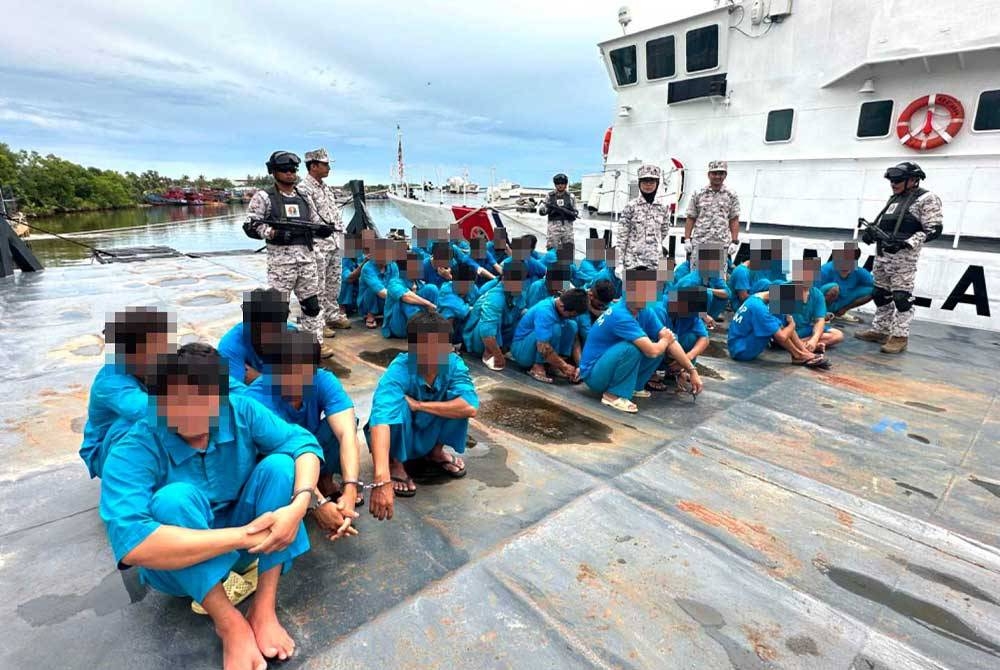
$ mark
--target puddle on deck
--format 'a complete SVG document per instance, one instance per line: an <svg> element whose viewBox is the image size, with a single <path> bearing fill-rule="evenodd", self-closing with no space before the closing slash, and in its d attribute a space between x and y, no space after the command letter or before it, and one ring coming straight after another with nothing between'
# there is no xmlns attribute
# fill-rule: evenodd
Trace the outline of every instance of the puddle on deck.
<svg viewBox="0 0 1000 670"><path fill-rule="evenodd" d="M395 359L398 354L404 353L404 349L390 347L376 351L372 351L366 350L359 352L358 356L366 362L386 369L390 363Z"/></svg>
<svg viewBox="0 0 1000 670"><path fill-rule="evenodd" d="M178 300L178 304L188 307L196 307L215 306L225 304L231 301L230 297L224 294L216 293L206 293Z"/></svg>
<svg viewBox="0 0 1000 670"><path fill-rule="evenodd" d="M197 284L199 280L193 277L173 277L171 278L166 278L152 283L161 287L176 287Z"/></svg>
<svg viewBox="0 0 1000 670"><path fill-rule="evenodd" d="M700 355L713 358L729 358L728 348L726 344L718 340L710 339L709 344L705 351Z"/></svg>
<svg viewBox="0 0 1000 670"><path fill-rule="evenodd" d="M612 429L603 423L568 409L544 398L514 390L500 388L487 391L476 418L484 423L497 427L517 436L539 443L586 444L594 442L607 443L611 442Z"/></svg>
<svg viewBox="0 0 1000 670"><path fill-rule="evenodd" d="M347 367L336 360L336 356L332 358L321 360L321 367L331 372L340 379L341 379L351 376L351 368Z"/></svg>

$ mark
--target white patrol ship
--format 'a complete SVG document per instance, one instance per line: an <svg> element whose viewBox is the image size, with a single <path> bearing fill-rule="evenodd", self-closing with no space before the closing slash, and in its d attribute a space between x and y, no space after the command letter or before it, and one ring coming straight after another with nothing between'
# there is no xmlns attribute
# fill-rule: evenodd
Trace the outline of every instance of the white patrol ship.
<svg viewBox="0 0 1000 670"><path fill-rule="evenodd" d="M603 173L584 177L583 201L596 213L615 216L638 191L635 173L642 162L653 162L665 169L662 190L682 220L690 194L706 183L709 160L728 160L728 186L741 197L742 242L753 237L787 236L796 255L811 247L825 259L832 244L854 237L858 217L874 218L890 195L885 169L902 161L916 161L929 176L922 185L943 198L945 235L922 251L917 279L918 318L1000 331L1000 24L995 20L996 0L938 0L932 4L895 0L790 0L702 1L703 11L636 31L627 7L618 12L625 34L598 45L617 97L614 123L605 137ZM875 248L863 246L863 264Z"/></svg>

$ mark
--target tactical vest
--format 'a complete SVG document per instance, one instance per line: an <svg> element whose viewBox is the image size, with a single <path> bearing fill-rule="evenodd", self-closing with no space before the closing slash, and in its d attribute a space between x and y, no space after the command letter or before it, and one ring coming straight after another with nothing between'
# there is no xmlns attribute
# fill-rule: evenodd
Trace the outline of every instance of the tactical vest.
<svg viewBox="0 0 1000 670"><path fill-rule="evenodd" d="M311 223L311 210L306 200L296 189L293 196L287 196L279 192L275 186L265 189L270 201L271 219L278 223L276 227L280 228L280 223L285 222L307 224ZM310 230L302 229L294 229L291 241L282 241L278 242L269 240L268 244L280 246L303 245L312 247L313 235Z"/></svg>
<svg viewBox="0 0 1000 670"><path fill-rule="evenodd" d="M877 226L885 232L901 240L907 239L914 234L923 230L923 226L920 220L910 212L910 208L914 202L929 191L921 188L916 188L911 191L892 196L885 207L876 219Z"/></svg>

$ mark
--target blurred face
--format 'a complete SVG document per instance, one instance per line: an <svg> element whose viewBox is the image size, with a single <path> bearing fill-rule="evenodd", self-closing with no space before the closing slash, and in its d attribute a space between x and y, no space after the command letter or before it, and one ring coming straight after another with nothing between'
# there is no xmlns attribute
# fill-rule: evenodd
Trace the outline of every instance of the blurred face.
<svg viewBox="0 0 1000 670"><path fill-rule="evenodd" d="M315 367L308 363L295 363L293 364L282 364L275 367L273 375L282 392L284 397L301 397L307 385L311 385L315 374Z"/></svg>
<svg viewBox="0 0 1000 670"><path fill-rule="evenodd" d="M630 310L636 311L640 310L657 301L658 295L658 286L656 281L648 279L632 280L627 279L625 283L626 303Z"/></svg>
<svg viewBox="0 0 1000 670"><path fill-rule="evenodd" d="M641 192L647 194L651 194L656 192L658 186L659 180L655 179L645 178L639 180L639 187Z"/></svg>
<svg viewBox="0 0 1000 670"><path fill-rule="evenodd" d="M178 384L170 387L166 395L157 399L158 413L165 422L168 428L187 441L195 441L205 437L217 423L220 405L220 397L218 389L199 389L198 385Z"/></svg>
<svg viewBox="0 0 1000 670"><path fill-rule="evenodd" d="M589 238L586 243L586 258L593 262L605 260L605 243L603 239Z"/></svg>
<svg viewBox="0 0 1000 670"><path fill-rule="evenodd" d="M857 268L857 261L855 258L855 250L852 248L848 248L842 251L834 251L834 264L836 269L841 276L845 278L851 274Z"/></svg>
<svg viewBox="0 0 1000 670"><path fill-rule="evenodd" d="M523 280L519 279L505 278L503 281L503 287L506 294L510 297L518 295L523 291Z"/></svg>
<svg viewBox="0 0 1000 670"><path fill-rule="evenodd" d="M448 356L453 350L448 333L436 332L418 334L416 344L411 342L409 346L412 356L415 352L418 368L421 374L437 374L438 369L448 365Z"/></svg>
<svg viewBox="0 0 1000 670"><path fill-rule="evenodd" d="M508 246L506 232L501 230L498 230L494 232L493 244L496 251L503 251L507 250Z"/></svg>
<svg viewBox="0 0 1000 670"><path fill-rule="evenodd" d="M259 350L267 346L276 342L287 327L285 323L263 322L251 324L251 340L255 349Z"/></svg>
<svg viewBox="0 0 1000 670"><path fill-rule="evenodd" d="M148 334L144 343L138 343L134 354L126 355L126 365L137 377L144 377L151 374L159 356L169 353L176 347L175 334L171 333L152 333Z"/></svg>
<svg viewBox="0 0 1000 670"><path fill-rule="evenodd" d="M468 294L472 287L472 283L470 280L466 280L453 280L453 289L458 295L464 296Z"/></svg>
<svg viewBox="0 0 1000 670"><path fill-rule="evenodd" d="M713 189L717 189L722 186L726 178L727 174L725 171L708 171L708 177L710 185Z"/></svg>
<svg viewBox="0 0 1000 670"><path fill-rule="evenodd" d="M800 282L807 287L812 285L819 273L819 264L818 259L811 259L797 260L793 261L793 268L792 277L795 281Z"/></svg>

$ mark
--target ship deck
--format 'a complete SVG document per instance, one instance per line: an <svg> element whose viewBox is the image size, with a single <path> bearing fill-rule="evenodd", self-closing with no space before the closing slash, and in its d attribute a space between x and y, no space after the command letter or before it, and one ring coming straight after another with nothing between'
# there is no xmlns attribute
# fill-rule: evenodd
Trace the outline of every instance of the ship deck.
<svg viewBox="0 0 1000 670"><path fill-rule="evenodd" d="M704 358L706 391L696 400L673 394L639 402L642 413L626 417L603 406L578 386L543 386L512 370L497 375L471 362L482 402L467 455L469 477L448 482L421 474L416 498L397 501L396 517L387 524L362 516L359 537L329 544L309 526L314 548L282 582L279 613L299 645L296 657L281 667L542 668L994 668L1000 666L1000 412L998 408L1000 334L918 322L907 354L890 358L849 337L826 374L788 366L775 351L750 365L725 359L721 339ZM132 571L116 571L96 508L100 491L77 458L90 381L104 358L100 332L106 312L139 303L176 311L181 341L213 341L240 318L241 293L264 280L260 255L59 268L0 280L0 395L3 399L0 555L0 668L220 668L221 651L208 620L191 614L187 602L145 589ZM365 419L382 364L406 344L357 328L337 336L332 363Z"/></svg>

